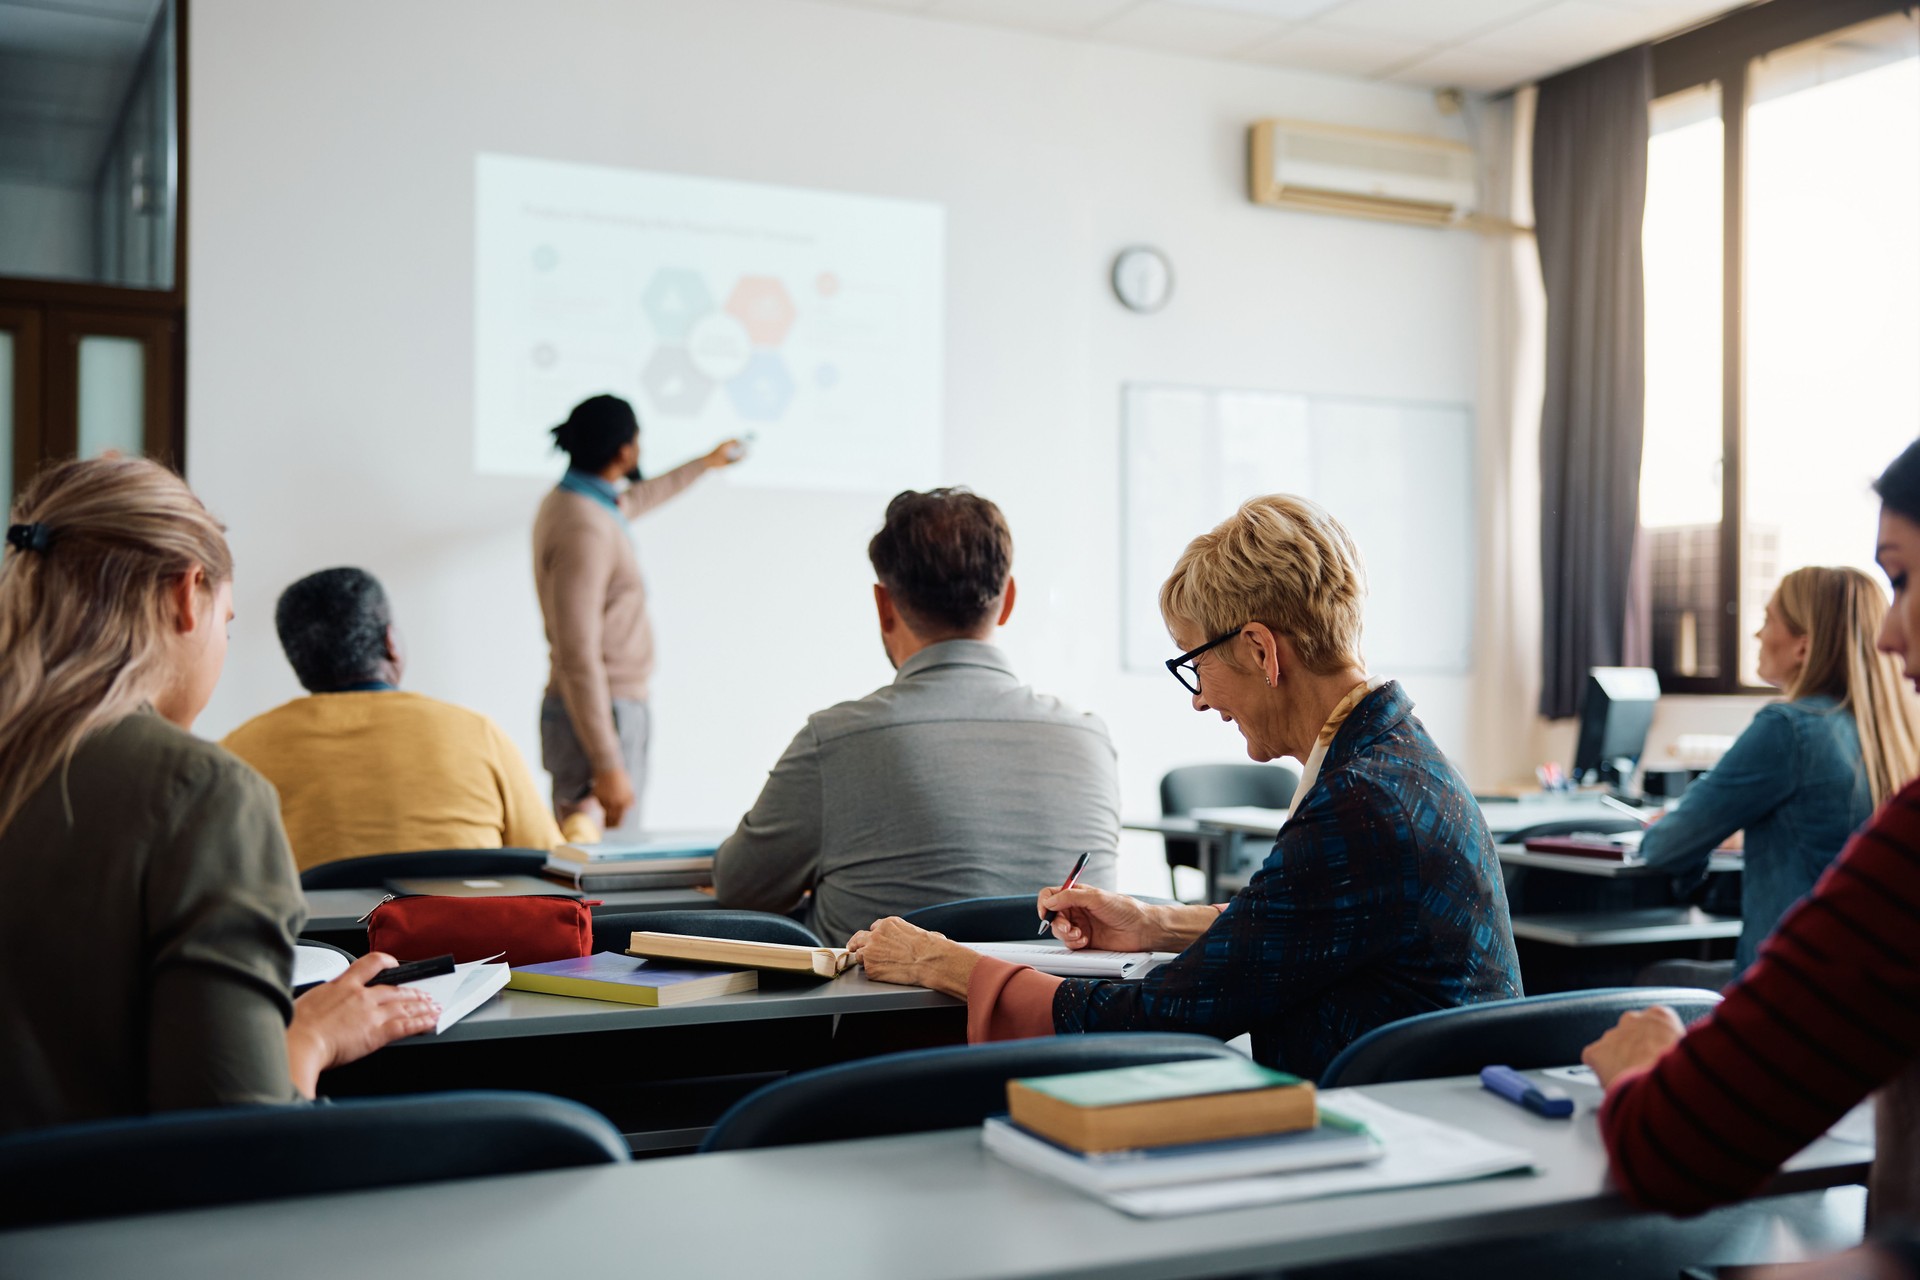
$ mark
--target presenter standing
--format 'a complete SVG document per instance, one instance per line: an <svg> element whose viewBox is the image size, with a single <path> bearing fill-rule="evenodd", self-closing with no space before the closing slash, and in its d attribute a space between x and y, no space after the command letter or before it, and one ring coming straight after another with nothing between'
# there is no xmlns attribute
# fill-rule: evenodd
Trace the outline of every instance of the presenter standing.
<svg viewBox="0 0 1920 1280"><path fill-rule="evenodd" d="M608 833L636 834L640 826L639 792L645 785L649 733L648 686L656 658L644 583L627 523L687 489L706 471L736 462L744 453L737 441L725 441L708 454L647 481L641 478L638 421L628 401L601 394L581 402L552 434L569 459L569 470L539 508L533 531L534 577L551 655L551 672L541 711L542 762L552 776L554 812L563 825L572 814L599 809Z"/></svg>

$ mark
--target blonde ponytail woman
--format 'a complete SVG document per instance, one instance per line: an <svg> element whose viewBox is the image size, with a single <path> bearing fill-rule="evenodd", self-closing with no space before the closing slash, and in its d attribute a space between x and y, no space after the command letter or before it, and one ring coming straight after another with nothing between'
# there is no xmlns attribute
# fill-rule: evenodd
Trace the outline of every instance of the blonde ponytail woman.
<svg viewBox="0 0 1920 1280"><path fill-rule="evenodd" d="M1678 873L1698 873L1713 849L1736 831L1745 831L1741 935L1732 972L1744 972L1777 922L1813 885L1852 834L1880 804L1920 773L1920 738L1916 737L1913 702L1893 658L1874 647L1889 604L1879 585L1853 568L1809 567L1788 574L1769 601L1759 633L1758 675L1786 698L1762 709L1715 769L1688 790L1680 806L1647 831L1642 851L1647 862Z"/></svg>
<svg viewBox="0 0 1920 1280"><path fill-rule="evenodd" d="M391 957L365 956L342 977L293 1002L289 989L293 945L305 911L271 787L238 760L188 732L211 695L225 658L233 563L221 528L177 476L144 459L108 458L56 465L32 482L11 513L0 571L0 1080L0 1133L109 1116L312 1096L319 1072L434 1024L432 1003L405 988L365 986Z"/></svg>

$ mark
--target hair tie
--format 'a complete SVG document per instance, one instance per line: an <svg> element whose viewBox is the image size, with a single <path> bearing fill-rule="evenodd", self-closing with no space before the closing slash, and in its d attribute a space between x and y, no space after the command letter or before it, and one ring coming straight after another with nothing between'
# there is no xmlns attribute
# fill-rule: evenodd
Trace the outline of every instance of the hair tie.
<svg viewBox="0 0 1920 1280"><path fill-rule="evenodd" d="M44 523L35 522L26 524L15 524L10 526L7 532L7 542L16 549L21 551L46 552L51 542L52 532Z"/></svg>

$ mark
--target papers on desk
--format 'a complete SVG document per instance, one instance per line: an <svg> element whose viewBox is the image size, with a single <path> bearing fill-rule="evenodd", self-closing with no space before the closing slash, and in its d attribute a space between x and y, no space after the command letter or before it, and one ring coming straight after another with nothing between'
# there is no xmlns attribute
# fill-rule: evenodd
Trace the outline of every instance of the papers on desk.
<svg viewBox="0 0 1920 1280"><path fill-rule="evenodd" d="M291 985L296 989L312 984L330 981L344 973L351 963L351 958L332 948L301 944L296 945Z"/></svg>
<svg viewBox="0 0 1920 1280"><path fill-rule="evenodd" d="M510 968L497 957L458 964L453 973L418 980L403 985L429 995L441 1006L441 1014L433 1034L442 1032L504 988L510 976Z"/></svg>
<svg viewBox="0 0 1920 1280"><path fill-rule="evenodd" d="M1089 949L1075 951L1056 944L1037 943L984 943L962 942L961 945L987 956L1029 966L1040 972L1057 976L1126 979L1139 977L1174 957L1174 952L1120 952Z"/></svg>
<svg viewBox="0 0 1920 1280"><path fill-rule="evenodd" d="M1450 1183L1533 1168L1530 1152L1486 1139L1470 1132L1389 1107L1352 1090L1340 1090L1326 1099L1344 1117L1367 1127L1385 1151L1372 1163L1134 1189L1091 1192L1099 1200L1129 1215L1144 1218L1167 1217L1351 1194Z"/></svg>

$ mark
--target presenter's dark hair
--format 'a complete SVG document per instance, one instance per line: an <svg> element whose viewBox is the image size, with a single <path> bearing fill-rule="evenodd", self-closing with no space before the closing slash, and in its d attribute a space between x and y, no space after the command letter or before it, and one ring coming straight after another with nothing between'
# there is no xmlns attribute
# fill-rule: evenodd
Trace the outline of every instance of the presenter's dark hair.
<svg viewBox="0 0 1920 1280"><path fill-rule="evenodd" d="M606 468L625 445L637 437L639 430L638 420L630 403L617 396L603 394L588 398L574 407L566 421L551 429L556 447L568 454L572 468L597 473Z"/></svg>
<svg viewBox="0 0 1920 1280"><path fill-rule="evenodd" d="M377 677L387 656L386 639L392 620L389 601L379 581L359 568L341 567L320 571L294 582L280 596L274 613L277 632L286 656L302 686L312 693L338 692Z"/></svg>
<svg viewBox="0 0 1920 1280"><path fill-rule="evenodd" d="M923 636L972 632L988 621L1007 585L1014 550L1009 526L998 506L962 487L898 493L888 506L883 526L869 544L869 556L876 574L911 627Z"/></svg>
<svg viewBox="0 0 1920 1280"><path fill-rule="evenodd" d="M1915 440L1882 473L1873 486L1885 508L1920 525L1920 440Z"/></svg>

